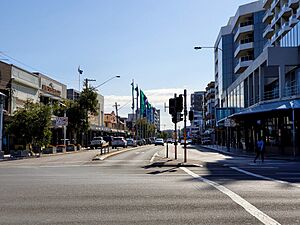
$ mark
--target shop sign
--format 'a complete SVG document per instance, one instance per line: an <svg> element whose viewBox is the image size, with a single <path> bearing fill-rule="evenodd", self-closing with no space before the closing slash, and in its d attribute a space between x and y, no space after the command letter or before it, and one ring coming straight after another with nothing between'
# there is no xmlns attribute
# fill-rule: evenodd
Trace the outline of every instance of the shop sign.
<svg viewBox="0 0 300 225"><path fill-rule="evenodd" d="M236 127L236 122L232 119L225 119L224 124L225 127Z"/></svg>
<svg viewBox="0 0 300 225"><path fill-rule="evenodd" d="M60 97L61 95L61 91L58 90L54 88L53 84L51 83L50 82L49 86L44 84L42 86L42 90L43 90L48 93L53 95L58 96Z"/></svg>

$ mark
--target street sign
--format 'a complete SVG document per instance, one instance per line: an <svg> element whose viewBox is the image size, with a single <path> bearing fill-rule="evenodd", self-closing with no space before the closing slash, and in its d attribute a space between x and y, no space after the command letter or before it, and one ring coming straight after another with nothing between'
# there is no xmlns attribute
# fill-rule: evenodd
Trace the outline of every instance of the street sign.
<svg viewBox="0 0 300 225"><path fill-rule="evenodd" d="M55 125L56 127L63 126L67 126L68 124L68 117L56 117L55 121Z"/></svg>

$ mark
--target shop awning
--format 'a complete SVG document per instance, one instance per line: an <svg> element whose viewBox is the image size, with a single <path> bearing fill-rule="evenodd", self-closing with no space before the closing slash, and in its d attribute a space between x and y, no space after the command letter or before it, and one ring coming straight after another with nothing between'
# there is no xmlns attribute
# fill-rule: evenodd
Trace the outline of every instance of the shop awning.
<svg viewBox="0 0 300 225"><path fill-rule="evenodd" d="M254 106L255 107L248 108L238 113L236 113L228 117L235 117L252 114L261 113L273 112L277 111L286 110L296 109L300 109L300 99L296 99L298 100L288 100L276 102L267 103Z"/></svg>

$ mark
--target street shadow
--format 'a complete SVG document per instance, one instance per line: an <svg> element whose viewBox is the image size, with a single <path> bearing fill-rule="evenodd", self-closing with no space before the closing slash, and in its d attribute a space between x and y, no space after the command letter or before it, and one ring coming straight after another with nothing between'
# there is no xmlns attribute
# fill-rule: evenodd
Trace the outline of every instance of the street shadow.
<svg viewBox="0 0 300 225"><path fill-rule="evenodd" d="M160 170L151 171L146 174L152 175L156 175L166 173L172 173L177 172L179 168L183 166L186 167L197 167L194 165L190 164L186 164L175 162L174 164L173 160L169 160L171 159L164 161L153 162L155 163L153 163L142 167L142 168L147 170L160 168Z"/></svg>

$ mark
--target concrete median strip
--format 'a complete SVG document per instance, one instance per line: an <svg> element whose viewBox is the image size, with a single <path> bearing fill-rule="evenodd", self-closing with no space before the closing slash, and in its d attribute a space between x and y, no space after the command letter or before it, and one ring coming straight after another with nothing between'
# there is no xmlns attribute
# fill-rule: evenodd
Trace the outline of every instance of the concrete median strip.
<svg viewBox="0 0 300 225"><path fill-rule="evenodd" d="M102 161L110 157L126 152L133 150L136 150L142 148L140 147L137 147L133 148L128 148L121 150L117 151L119 150L110 153L104 154L106 155L98 155L98 154L91 160L95 161L100 160Z"/></svg>

